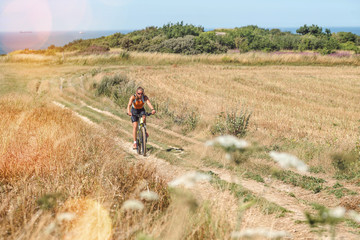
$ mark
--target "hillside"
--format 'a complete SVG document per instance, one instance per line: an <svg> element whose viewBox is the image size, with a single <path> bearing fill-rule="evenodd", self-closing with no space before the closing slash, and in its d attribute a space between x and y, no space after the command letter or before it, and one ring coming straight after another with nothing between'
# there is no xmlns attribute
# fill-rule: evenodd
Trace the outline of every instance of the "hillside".
<svg viewBox="0 0 360 240"><path fill-rule="evenodd" d="M343 57L299 54L279 55L268 53L254 53L186 56L170 54L129 52L113 48L109 53L96 55L57 54L50 56L35 54L12 54L0 58L0 105L3 115L1 119L0 196L0 238L11 239L219 239L239 238L246 231L268 238L283 237L319 239L333 236L346 239L359 239L359 216L353 211L360 212L359 120L360 62L357 56ZM148 118L149 142L149 157L138 156L131 148L131 126L129 118L125 113L125 106L135 87L142 85L158 113ZM214 146L206 146L206 142L223 134L232 134L247 141L250 146L239 150L227 150ZM298 157L310 167L306 173L293 169L283 169L269 154L273 152L285 152ZM183 186L169 187L170 182L185 175L194 186L187 188ZM143 210L128 209L124 204L133 198L142 202ZM140 196L144 192L154 192L159 197L154 202ZM248 117L248 126L240 122ZM197 182L197 178L210 180ZM230 161L226 153L232 154Z"/></svg>

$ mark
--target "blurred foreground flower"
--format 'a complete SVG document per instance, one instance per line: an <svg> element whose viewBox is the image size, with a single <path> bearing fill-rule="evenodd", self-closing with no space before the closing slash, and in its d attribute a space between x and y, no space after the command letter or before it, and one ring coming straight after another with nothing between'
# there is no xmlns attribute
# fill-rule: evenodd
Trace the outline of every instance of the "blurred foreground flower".
<svg viewBox="0 0 360 240"><path fill-rule="evenodd" d="M247 229L242 231L236 232L232 232L231 237L231 238L235 239L242 238L255 238L262 237L270 239L276 239L286 237L290 237L290 234L285 231L276 231L269 229L260 228L257 228L253 229Z"/></svg>
<svg viewBox="0 0 360 240"><path fill-rule="evenodd" d="M122 206L122 209L127 210L139 210L139 211L143 210L144 206L144 205L141 201L135 200L128 200L124 202Z"/></svg>
<svg viewBox="0 0 360 240"><path fill-rule="evenodd" d="M72 221L75 217L76 215L74 213L66 212L65 213L61 213L56 216L57 221L61 222L64 221Z"/></svg>
<svg viewBox="0 0 360 240"><path fill-rule="evenodd" d="M249 143L246 141L242 139L239 139L233 136L229 135L223 135L225 136L220 136L215 138L215 139L207 141L205 144L207 146L215 146L217 145L222 147L226 149L224 150L237 149L243 149L249 146Z"/></svg>
<svg viewBox="0 0 360 240"><path fill-rule="evenodd" d="M159 198L158 194L152 191L144 191L140 193L140 198L147 201L157 201Z"/></svg>
<svg viewBox="0 0 360 240"><path fill-rule="evenodd" d="M359 223L360 223L360 214L353 210L352 210L348 212L349 216L355 221Z"/></svg>
<svg viewBox="0 0 360 240"><path fill-rule="evenodd" d="M269 154L272 159L279 163L282 168L288 168L293 167L302 172L307 172L308 170L308 166L302 161L295 156L292 155L287 153L281 153L273 151L272 150Z"/></svg>
<svg viewBox="0 0 360 240"><path fill-rule="evenodd" d="M336 218L343 218L345 214L346 210L344 207L342 207L338 206L338 207L331 209L329 209L329 213L328 211L329 217Z"/></svg>
<svg viewBox="0 0 360 240"><path fill-rule="evenodd" d="M182 185L187 188L189 188L193 187L196 183L200 182L209 181L211 180L211 176L206 174L194 171L192 171L182 176L177 178L169 183L168 185L171 187L176 187Z"/></svg>

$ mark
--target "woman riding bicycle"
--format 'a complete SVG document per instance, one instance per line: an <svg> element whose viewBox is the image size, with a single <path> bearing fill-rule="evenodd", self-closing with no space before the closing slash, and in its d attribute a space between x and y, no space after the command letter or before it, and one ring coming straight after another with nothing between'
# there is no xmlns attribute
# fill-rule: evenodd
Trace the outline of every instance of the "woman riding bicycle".
<svg viewBox="0 0 360 240"><path fill-rule="evenodd" d="M149 107L152 111L153 112L150 113L155 114L156 112L150 102L149 98L145 95L144 94L144 90L142 87L138 87L136 91L136 92L137 93L130 97L129 102L127 108L127 114L132 117L131 118L132 123L133 127L133 137L134 143L133 148L136 149L137 147L136 138L139 116L142 116L144 123L146 123L146 112L144 108L145 102L146 102Z"/></svg>

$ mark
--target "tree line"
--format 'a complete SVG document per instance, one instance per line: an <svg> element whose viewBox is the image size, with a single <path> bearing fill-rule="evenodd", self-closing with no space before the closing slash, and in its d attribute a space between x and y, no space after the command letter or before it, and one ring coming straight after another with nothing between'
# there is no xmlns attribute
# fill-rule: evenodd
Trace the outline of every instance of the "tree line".
<svg viewBox="0 0 360 240"><path fill-rule="evenodd" d="M169 23L161 27L156 27L152 26L125 34L119 33L94 39L72 41L61 48L63 51L79 51L83 52L92 51L106 51L112 48L120 48L130 51L158 52L167 53L193 54L210 53L224 53L231 49L237 49L241 52L256 51L263 51L268 52L284 50L287 51L316 51L324 54L328 54L338 50L349 50L360 54L360 36L350 32L343 32L333 33L328 29L324 29L316 25L306 25L302 26L296 30L296 34L286 31L284 32L279 29L267 29L252 25L230 29L218 29L211 31L204 31L204 27L180 22L176 23Z"/></svg>

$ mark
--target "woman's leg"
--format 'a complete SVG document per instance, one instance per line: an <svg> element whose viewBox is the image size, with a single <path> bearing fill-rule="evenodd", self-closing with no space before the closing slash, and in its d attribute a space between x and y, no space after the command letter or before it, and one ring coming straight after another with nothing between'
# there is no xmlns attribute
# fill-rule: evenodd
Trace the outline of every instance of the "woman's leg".
<svg viewBox="0 0 360 240"><path fill-rule="evenodd" d="M137 121L135 122L133 122L133 133L134 147L135 149L137 147L136 144L137 131L138 123Z"/></svg>

